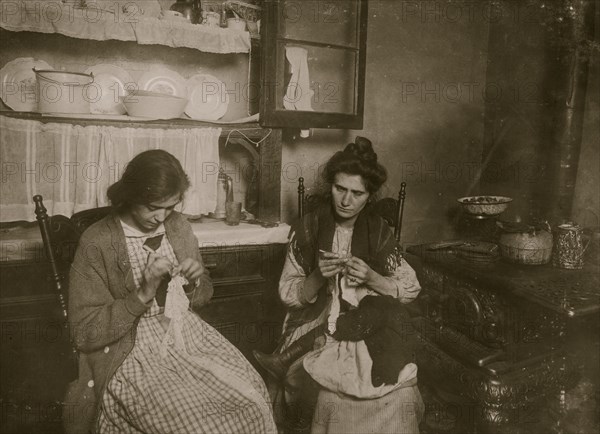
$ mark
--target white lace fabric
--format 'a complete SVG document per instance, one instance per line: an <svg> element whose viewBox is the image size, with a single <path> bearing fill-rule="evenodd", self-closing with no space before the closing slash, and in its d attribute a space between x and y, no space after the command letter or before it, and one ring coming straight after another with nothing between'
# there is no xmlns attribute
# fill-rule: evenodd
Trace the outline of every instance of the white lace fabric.
<svg viewBox="0 0 600 434"><path fill-rule="evenodd" d="M190 304L189 300L186 295L183 287L188 284L187 279L180 275L175 275L168 284L167 295L165 305L164 316L170 319L161 347L161 354L166 357L167 348L172 345L180 351L186 351L182 329L182 325L184 316L188 309Z"/></svg>

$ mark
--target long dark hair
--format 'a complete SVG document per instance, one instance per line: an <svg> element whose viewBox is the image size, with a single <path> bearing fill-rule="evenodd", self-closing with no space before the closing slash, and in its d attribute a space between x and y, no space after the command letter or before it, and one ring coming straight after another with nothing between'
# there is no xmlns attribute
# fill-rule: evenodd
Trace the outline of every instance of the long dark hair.
<svg viewBox="0 0 600 434"><path fill-rule="evenodd" d="M387 179L387 171L377 160L377 155L374 151L370 140L363 137L357 136L354 142L347 145L343 151L336 152L329 160L326 165L323 175L326 182L330 184L334 183L336 174L341 173L346 173L350 175L360 175L365 183L365 187L371 195L377 192Z"/></svg>
<svg viewBox="0 0 600 434"><path fill-rule="evenodd" d="M163 150L148 150L137 155L128 163L122 178L108 188L107 195L113 207L119 210L124 210L135 204L148 204L179 194L183 196L190 184L189 180L180 163L173 155Z"/></svg>

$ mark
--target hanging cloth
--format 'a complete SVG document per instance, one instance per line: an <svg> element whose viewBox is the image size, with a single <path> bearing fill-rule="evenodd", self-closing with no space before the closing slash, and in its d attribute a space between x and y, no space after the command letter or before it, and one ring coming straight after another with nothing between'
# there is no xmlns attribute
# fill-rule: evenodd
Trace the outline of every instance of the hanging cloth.
<svg viewBox="0 0 600 434"><path fill-rule="evenodd" d="M170 319L170 321L161 345L161 355L166 358L168 346L173 345L178 351L185 351L185 344L183 336L183 328L182 324L184 316L189 307L189 300L186 295L183 287L188 284L187 279L180 275L173 276L168 285L165 305L164 316Z"/></svg>
<svg viewBox="0 0 600 434"><path fill-rule="evenodd" d="M305 48L297 47L286 47L286 57L291 69L291 77L283 101L285 109L290 110L313 111L311 103L311 100L314 93L310 87L310 82L308 64L308 52Z"/></svg>

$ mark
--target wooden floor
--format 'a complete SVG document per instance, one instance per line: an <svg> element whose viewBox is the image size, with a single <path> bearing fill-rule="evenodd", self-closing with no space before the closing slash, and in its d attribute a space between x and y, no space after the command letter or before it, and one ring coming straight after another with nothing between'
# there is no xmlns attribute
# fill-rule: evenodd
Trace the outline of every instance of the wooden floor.
<svg viewBox="0 0 600 434"><path fill-rule="evenodd" d="M0 403L2 407L0 430L1 434L16 433L30 434L39 433L62 433L60 402L64 395L68 379L63 357L59 354L64 348L61 343L40 333L41 328L14 329L13 322L10 327L4 321L2 337L2 353L0 359ZM18 333L23 339L16 339L14 333Z"/></svg>
<svg viewBox="0 0 600 434"><path fill-rule="evenodd" d="M2 333L2 347L0 371L0 434L10 434L62 433L60 401L63 397L68 380L64 360L60 355L61 343L47 338L39 339L41 333L30 328L18 331L22 339L15 339L15 330L4 323ZM529 413L525 423L502 430L498 430L496 434L546 434L552 432L587 434L600 432L600 376L598 367L600 355L600 349L597 345L589 348L579 382L567 395L567 412L560 417L556 405L549 404ZM421 425L421 434L481 434L473 426L472 410L469 405L458 405L447 402L425 383L419 386L427 409Z"/></svg>

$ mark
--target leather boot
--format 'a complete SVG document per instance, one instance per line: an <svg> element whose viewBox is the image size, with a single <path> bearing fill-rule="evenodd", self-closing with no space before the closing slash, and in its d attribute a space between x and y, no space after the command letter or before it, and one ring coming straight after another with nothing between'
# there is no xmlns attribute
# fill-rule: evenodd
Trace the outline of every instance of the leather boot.
<svg viewBox="0 0 600 434"><path fill-rule="evenodd" d="M285 350L278 354L266 354L256 350L253 350L253 355L256 360L270 375L279 380L283 379L292 363L308 352L312 350L316 336L315 329L309 332L294 342Z"/></svg>

